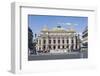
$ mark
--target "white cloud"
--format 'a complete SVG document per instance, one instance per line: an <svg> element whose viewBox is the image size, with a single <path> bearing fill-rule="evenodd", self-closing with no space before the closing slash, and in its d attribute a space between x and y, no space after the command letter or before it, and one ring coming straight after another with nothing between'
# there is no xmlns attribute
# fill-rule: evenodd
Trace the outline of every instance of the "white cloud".
<svg viewBox="0 0 100 76"><path fill-rule="evenodd" d="M65 23L65 25L72 25L72 23Z"/></svg>
<svg viewBox="0 0 100 76"><path fill-rule="evenodd" d="M70 26L71 25L75 26L79 24L73 23L68 22L66 23L58 23L58 25L69 25Z"/></svg>

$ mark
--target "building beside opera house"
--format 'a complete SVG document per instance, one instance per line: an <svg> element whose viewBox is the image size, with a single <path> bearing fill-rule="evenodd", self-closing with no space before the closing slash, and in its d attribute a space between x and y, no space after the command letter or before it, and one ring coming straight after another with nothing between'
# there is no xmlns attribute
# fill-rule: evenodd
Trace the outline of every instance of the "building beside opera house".
<svg viewBox="0 0 100 76"><path fill-rule="evenodd" d="M39 34L36 38L35 40L37 44L36 45L36 50L37 52L48 53L64 53L73 52L80 51L80 44L81 46L80 42L81 38L80 40L80 36L75 29L69 28L70 29L65 29L60 26L57 26L57 27L50 29L47 28L49 27L45 27L42 29L41 30Z"/></svg>
<svg viewBox="0 0 100 76"><path fill-rule="evenodd" d="M83 50L87 50L88 48L88 27L85 27L84 31L82 33L82 48Z"/></svg>

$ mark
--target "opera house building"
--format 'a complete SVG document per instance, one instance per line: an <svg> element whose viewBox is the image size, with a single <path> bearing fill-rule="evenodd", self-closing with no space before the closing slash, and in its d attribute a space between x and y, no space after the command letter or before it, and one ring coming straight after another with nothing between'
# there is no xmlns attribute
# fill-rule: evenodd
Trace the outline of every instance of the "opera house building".
<svg viewBox="0 0 100 76"><path fill-rule="evenodd" d="M68 29L63 28L60 26L58 26L51 29L48 29L48 27L43 27L45 28L41 29L40 33L38 35L35 40L36 42L36 50L37 52L48 53L66 53L80 51L80 44L81 46L80 41L80 36L75 29L70 28Z"/></svg>

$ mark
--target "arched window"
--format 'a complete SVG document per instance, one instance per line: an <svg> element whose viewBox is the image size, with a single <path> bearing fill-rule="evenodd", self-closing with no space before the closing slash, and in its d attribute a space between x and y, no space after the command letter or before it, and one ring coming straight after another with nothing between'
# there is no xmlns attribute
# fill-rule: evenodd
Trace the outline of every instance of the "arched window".
<svg viewBox="0 0 100 76"><path fill-rule="evenodd" d="M62 47L64 50L64 45Z"/></svg>
<svg viewBox="0 0 100 76"><path fill-rule="evenodd" d="M64 44L64 40L62 40L63 45Z"/></svg>
<svg viewBox="0 0 100 76"><path fill-rule="evenodd" d="M49 40L49 44L51 44L51 40Z"/></svg>
<svg viewBox="0 0 100 76"><path fill-rule="evenodd" d="M56 42L56 40L53 40L54 45Z"/></svg>
<svg viewBox="0 0 100 76"><path fill-rule="evenodd" d="M60 49L60 45L58 45L58 49Z"/></svg>
<svg viewBox="0 0 100 76"><path fill-rule="evenodd" d="M58 40L59 45L60 44L60 40Z"/></svg>
<svg viewBox="0 0 100 76"><path fill-rule="evenodd" d="M53 49L57 48L55 47L57 46L53 46Z"/></svg>
<svg viewBox="0 0 100 76"><path fill-rule="evenodd" d="M67 40L67 45L69 42L69 40Z"/></svg>
<svg viewBox="0 0 100 76"><path fill-rule="evenodd" d="M43 44L46 44L46 40L43 40Z"/></svg>

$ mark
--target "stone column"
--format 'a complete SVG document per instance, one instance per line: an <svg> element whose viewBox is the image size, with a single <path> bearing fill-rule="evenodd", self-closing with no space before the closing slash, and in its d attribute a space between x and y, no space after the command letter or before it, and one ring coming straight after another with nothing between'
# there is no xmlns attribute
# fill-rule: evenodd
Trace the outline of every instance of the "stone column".
<svg viewBox="0 0 100 76"><path fill-rule="evenodd" d="M76 42L75 35L73 39L74 41L74 50L76 50Z"/></svg>
<svg viewBox="0 0 100 76"><path fill-rule="evenodd" d="M48 36L46 39L46 50L48 50Z"/></svg>
<svg viewBox="0 0 100 76"><path fill-rule="evenodd" d="M64 47L66 50L66 43L67 45L66 41L67 41L65 37L64 39Z"/></svg>
<svg viewBox="0 0 100 76"><path fill-rule="evenodd" d="M55 41L56 39L56 50L58 50L58 38L56 37Z"/></svg>
<svg viewBox="0 0 100 76"><path fill-rule="evenodd" d="M62 49L62 37L60 37L60 49Z"/></svg>
<svg viewBox="0 0 100 76"><path fill-rule="evenodd" d="M79 49L80 48L79 37L78 35L77 40L77 48Z"/></svg>
<svg viewBox="0 0 100 76"><path fill-rule="evenodd" d="M69 45L68 43L69 47L69 52L71 52L71 38L69 36L68 41L69 39Z"/></svg>
<svg viewBox="0 0 100 76"><path fill-rule="evenodd" d="M43 50L43 40L41 36L41 50Z"/></svg>
<svg viewBox="0 0 100 76"><path fill-rule="evenodd" d="M51 47L53 51L53 38L51 36Z"/></svg>
<svg viewBox="0 0 100 76"><path fill-rule="evenodd" d="M40 41L39 43L40 39L38 38L37 48L35 49L39 50L40 44L39 45Z"/></svg>

